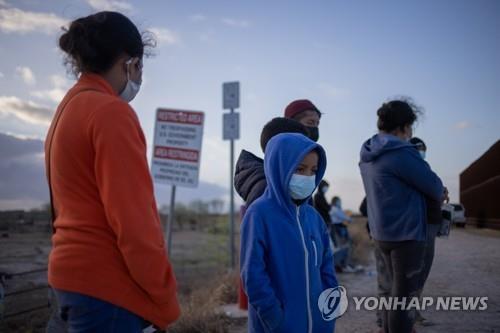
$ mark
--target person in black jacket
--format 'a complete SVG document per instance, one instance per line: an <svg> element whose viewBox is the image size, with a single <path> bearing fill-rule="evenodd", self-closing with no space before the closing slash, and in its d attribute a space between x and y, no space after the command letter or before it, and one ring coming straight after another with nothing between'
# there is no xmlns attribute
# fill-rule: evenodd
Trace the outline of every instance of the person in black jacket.
<svg viewBox="0 0 500 333"><path fill-rule="evenodd" d="M331 218L329 214L331 207L326 198L324 194L328 191L329 185L328 181L321 180L316 193L313 198L313 202L314 206L323 219L329 231L332 223Z"/></svg>
<svg viewBox="0 0 500 333"><path fill-rule="evenodd" d="M319 136L318 126L322 114L316 106L310 101L305 99L292 101L284 110L284 118L278 117L273 119L265 125L262 131L260 140L262 150L265 154L265 148L268 141L274 136L281 133L301 133L316 142ZM234 185L237 192L244 200L246 208L264 192L267 185L264 173L263 160L250 152L242 150L236 164L234 179Z"/></svg>
<svg viewBox="0 0 500 333"><path fill-rule="evenodd" d="M245 202L246 207L249 207L252 202L263 194L267 184L264 172L263 160L250 152L242 150L236 164L234 179L234 185L237 192ZM265 149L268 141L275 135L283 133L299 133L309 137L309 132L305 126L294 120L281 117L276 117L267 123L264 127L261 133L260 142L262 150L265 154Z"/></svg>

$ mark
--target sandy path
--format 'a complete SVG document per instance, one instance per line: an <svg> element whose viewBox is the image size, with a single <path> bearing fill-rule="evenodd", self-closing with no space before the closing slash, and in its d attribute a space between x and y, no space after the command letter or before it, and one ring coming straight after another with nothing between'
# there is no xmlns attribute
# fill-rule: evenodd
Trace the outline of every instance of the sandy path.
<svg viewBox="0 0 500 333"><path fill-rule="evenodd" d="M500 332L500 231L471 229L453 229L449 239L438 239L436 243L436 255L433 267L424 291L424 296L488 296L488 309L484 311L445 311L427 310L423 315L436 325L427 327L416 326L417 332L422 333L453 332L460 333ZM367 272L362 274L338 274L340 284L346 287L350 303L348 310L342 317L337 320L336 333L354 333L377 332L375 321L375 311L362 310L356 311L351 296L371 296L376 295L376 278L373 259L367 267ZM240 333L247 331L242 327L233 331Z"/></svg>

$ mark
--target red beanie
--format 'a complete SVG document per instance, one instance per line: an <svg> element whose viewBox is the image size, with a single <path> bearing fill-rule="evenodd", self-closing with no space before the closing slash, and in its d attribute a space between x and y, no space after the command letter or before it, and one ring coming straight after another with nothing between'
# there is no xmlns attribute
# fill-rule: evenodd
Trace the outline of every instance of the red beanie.
<svg viewBox="0 0 500 333"><path fill-rule="evenodd" d="M284 115L285 118L293 118L298 114L304 111L311 110L316 111L321 117L321 113L317 107L309 100L305 99L300 99L302 100L296 100L292 102L286 107Z"/></svg>

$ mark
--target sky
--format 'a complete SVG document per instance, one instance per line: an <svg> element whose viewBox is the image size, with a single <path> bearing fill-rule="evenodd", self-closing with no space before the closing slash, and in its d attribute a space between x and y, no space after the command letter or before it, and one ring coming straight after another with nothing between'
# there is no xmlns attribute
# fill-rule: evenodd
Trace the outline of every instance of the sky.
<svg viewBox="0 0 500 333"><path fill-rule="evenodd" d="M407 95L426 111L413 133L428 143L427 161L448 187L453 201L459 201L459 174L500 138L500 2L495 0L353 1L157 1L89 0L67 1L0 0L0 209L29 208L47 202L42 143L55 108L75 79L64 66L62 53L57 46L58 37L71 20L102 10L116 10L128 15L140 30L154 32L158 42L153 56L144 60L143 86L131 104L137 113L148 141L148 159L151 155L155 109L163 107L202 111L206 114L202 151L199 190L178 188L178 200L188 202L195 199L229 198L229 142L222 139L222 83L239 80L241 93L240 109L241 137L235 144L235 156L244 148L262 157L259 142L261 129L272 117L281 116L286 105L294 99L309 98L324 114L321 119L319 143L327 150L328 164L325 178L331 185L326 197L340 195L345 208L357 210L364 195L358 164L361 144L376 132L376 110L386 100ZM170 186L156 185L156 194L160 206L169 202Z"/></svg>

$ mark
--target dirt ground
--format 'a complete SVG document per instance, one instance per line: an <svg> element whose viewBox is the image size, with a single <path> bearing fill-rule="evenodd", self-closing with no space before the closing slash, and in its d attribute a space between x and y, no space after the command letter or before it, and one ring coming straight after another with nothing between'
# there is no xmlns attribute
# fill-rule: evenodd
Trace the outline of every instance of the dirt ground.
<svg viewBox="0 0 500 333"><path fill-rule="evenodd" d="M426 327L416 326L417 333L439 333L444 332L463 333L500 332L500 231L471 228L464 229L454 228L449 238L438 238L436 242L436 253L434 262L423 296L488 296L488 309L484 311L443 311L429 310L422 313L424 317L436 325ZM335 333L369 333L378 331L375 312L364 310L356 311L352 300L353 296L377 296L376 273L371 244L366 234L364 219L356 219L349 227L351 233L356 243L356 258L358 262L365 265L366 269L364 273L352 274L337 274L340 284L346 288L348 294L349 304L347 312L337 320ZM241 326L232 333L246 333L246 326Z"/></svg>
<svg viewBox="0 0 500 333"><path fill-rule="evenodd" d="M7 277L4 282L5 287L4 320L0 320L0 333L28 333L43 332L49 315L48 304L47 275L47 261L51 246L50 241L50 234L46 232L0 232L0 277L4 274L12 275ZM174 232L172 237L173 241L171 259L178 282L179 298L186 303L190 302L191 293L201 289L205 285L214 285L216 278L225 283L228 259L228 246L227 237L221 231L194 230L187 229ZM191 313L188 320L200 320ZM236 297L223 296L230 301L236 301ZM16 274L30 272L26 274L18 275ZM17 291L27 291L21 293ZM236 295L235 291L231 293Z"/></svg>
<svg viewBox="0 0 500 333"><path fill-rule="evenodd" d="M454 228L448 238L437 238L436 243L436 253L432 269L424 290L423 296L488 296L488 309L484 311L443 311L429 310L422 313L424 317L436 325L427 327L417 326L417 332L422 333L452 332L461 333L500 332L500 232L487 229L460 229ZM337 322L336 333L355 333L376 332L375 315L374 311L357 311L351 303L348 310ZM338 274L340 283L346 287L350 301L352 296L371 296L376 295L376 274L375 267L372 260L364 274Z"/></svg>
<svg viewBox="0 0 500 333"><path fill-rule="evenodd" d="M465 229L453 229L449 239L437 239L435 261L423 296L488 296L488 309L484 311L467 312L463 311L425 311L424 316L436 325L429 327L416 326L419 333L449 332L500 332L500 231L469 227ZM173 261L178 277L181 293L188 293L204 282L199 278L195 285L192 279L221 274L221 268L227 260L227 241L223 235L217 234L213 235L187 230L174 235ZM359 332L376 332L375 312L365 310L355 311L351 296L376 296L376 275L371 244L364 228L365 221L357 218L349 228L355 242L355 256L357 261L366 267L365 272L357 274L338 274L339 282L346 288L351 302L347 312L337 320L336 332L342 333ZM0 238L0 272L16 272L43 269L46 265L46 261L50 246L48 233L32 233L30 234L10 234L8 238ZM0 332L42 332L48 314L47 310L42 309L28 314L8 318L0 323ZM43 289L24 294L6 297L6 314L47 304L47 292ZM46 284L46 272L36 272L6 280L7 292L20 289L35 288ZM246 324L232 322L230 333L246 333ZM233 298L232 291L227 293L229 298ZM220 331L227 332L227 328Z"/></svg>

